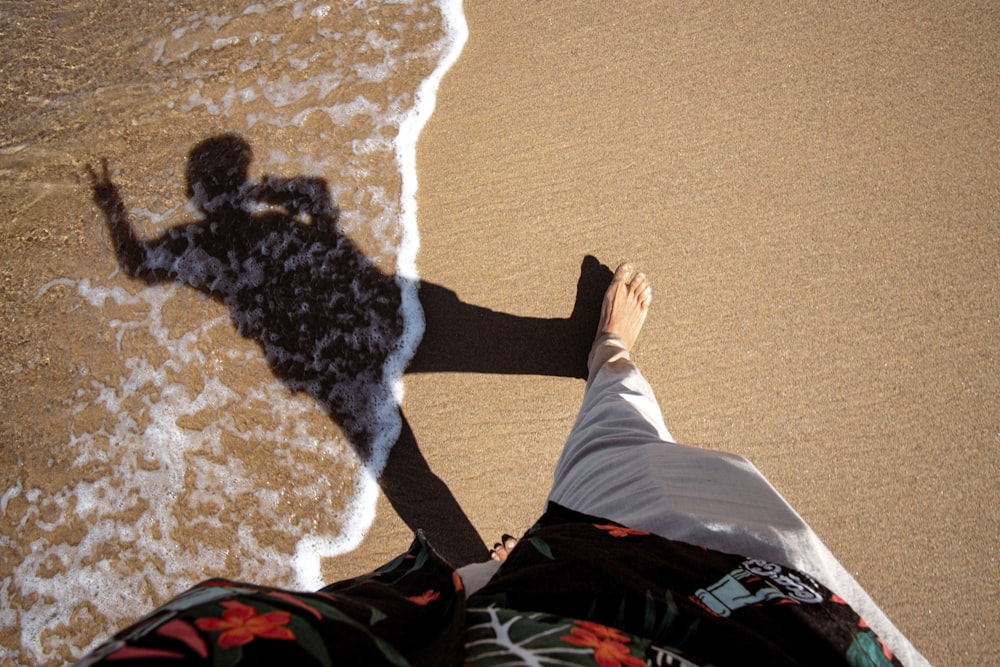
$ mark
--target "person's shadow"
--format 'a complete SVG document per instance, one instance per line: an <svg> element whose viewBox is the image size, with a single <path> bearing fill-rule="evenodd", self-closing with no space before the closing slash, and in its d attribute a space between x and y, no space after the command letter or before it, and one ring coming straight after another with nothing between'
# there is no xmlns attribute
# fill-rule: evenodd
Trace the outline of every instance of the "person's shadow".
<svg viewBox="0 0 1000 667"><path fill-rule="evenodd" d="M151 283L179 281L217 299L228 308L237 332L258 342L273 373L293 390L307 393L333 418L364 460L371 458L384 406L396 405L384 376L387 359L401 347L403 331L401 278L383 273L337 228L338 215L323 179L265 177L254 183L247 178L253 152L238 135L219 135L199 143L190 152L186 171L188 194L204 218L171 228L155 239L141 239L135 234L124 202L105 165L100 173L89 167L95 202L103 209L119 263L129 275ZM599 315L601 294L610 282L611 271L590 256L583 261L575 306L569 318L524 318L465 304L451 290L425 282L418 286L426 323L424 337L406 372L451 371L586 377L586 358ZM456 567L488 558L487 548L446 485L430 469L402 412L402 430L386 461L378 483L395 510L412 530L422 529L440 554Z"/></svg>

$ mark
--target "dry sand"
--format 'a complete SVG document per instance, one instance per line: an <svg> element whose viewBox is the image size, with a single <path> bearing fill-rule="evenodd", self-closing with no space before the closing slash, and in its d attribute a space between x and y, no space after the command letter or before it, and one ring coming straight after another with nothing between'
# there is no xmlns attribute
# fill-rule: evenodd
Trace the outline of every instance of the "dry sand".
<svg viewBox="0 0 1000 667"><path fill-rule="evenodd" d="M994 3L826 7L822 3L723 9L680 3L482 3L466 5L470 41L439 91L438 106L418 145L420 269L423 280L452 289L462 301L505 313L543 318L568 317L582 258L590 253L609 266L630 257L651 276L655 304L636 353L678 441L745 454L768 476L928 659L944 666L1000 663L998 588L994 576L998 543L998 345L1000 234L997 212L1000 8ZM540 512L558 453L584 389L581 379L454 371L407 375L404 410L432 470L444 480L486 540L524 530ZM410 535L384 501L375 525L359 551L327 564L329 572L349 574L400 551Z"/></svg>

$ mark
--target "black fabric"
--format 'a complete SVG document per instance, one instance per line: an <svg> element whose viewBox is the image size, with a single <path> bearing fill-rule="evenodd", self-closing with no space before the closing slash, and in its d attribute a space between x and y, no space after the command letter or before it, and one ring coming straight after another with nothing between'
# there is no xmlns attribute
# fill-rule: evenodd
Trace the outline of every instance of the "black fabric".
<svg viewBox="0 0 1000 667"><path fill-rule="evenodd" d="M809 576L786 567L666 539L553 505L518 543L492 580L467 601L459 574L437 556L419 533L408 551L369 575L332 584L311 594L219 580L201 583L125 630L81 661L79 665L143 664L256 665L491 665L558 662L562 664L637 667L662 664L689 666L762 664L886 666L900 664L850 607Z"/></svg>
<svg viewBox="0 0 1000 667"><path fill-rule="evenodd" d="M547 513L527 532L491 581L467 602L470 608L498 608L537 612L593 621L651 641L655 645L664 646L696 664L840 665L849 664L897 664L877 637L848 605L807 574L786 567L670 540L628 528L602 518L583 515L550 502Z"/></svg>

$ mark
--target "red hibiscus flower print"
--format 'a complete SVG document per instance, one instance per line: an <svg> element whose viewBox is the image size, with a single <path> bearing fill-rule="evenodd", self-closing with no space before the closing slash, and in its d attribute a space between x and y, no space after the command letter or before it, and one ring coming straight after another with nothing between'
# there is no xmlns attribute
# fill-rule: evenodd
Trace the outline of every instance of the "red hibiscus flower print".
<svg viewBox="0 0 1000 667"><path fill-rule="evenodd" d="M281 611L275 611L259 614L254 608L236 601L222 602L224 609L221 618L208 617L195 619L195 626L204 631L222 631L218 638L219 647L228 648L245 645L257 637L271 639L294 640L295 636L289 628L283 627L290 621L290 613Z"/></svg>
<svg viewBox="0 0 1000 667"><path fill-rule="evenodd" d="M606 531L613 537L625 537L631 535L647 535L651 534L648 532L611 524L593 524L595 528Z"/></svg>
<svg viewBox="0 0 1000 667"><path fill-rule="evenodd" d="M575 626L568 635L560 636L561 640L574 645L593 649L593 656L596 663L602 667L645 667L645 661L632 656L627 645L630 641L629 637L615 629L588 621L574 621Z"/></svg>
<svg viewBox="0 0 1000 667"><path fill-rule="evenodd" d="M421 594L407 597L406 599L418 605L424 606L435 600L440 596L439 592L430 589Z"/></svg>

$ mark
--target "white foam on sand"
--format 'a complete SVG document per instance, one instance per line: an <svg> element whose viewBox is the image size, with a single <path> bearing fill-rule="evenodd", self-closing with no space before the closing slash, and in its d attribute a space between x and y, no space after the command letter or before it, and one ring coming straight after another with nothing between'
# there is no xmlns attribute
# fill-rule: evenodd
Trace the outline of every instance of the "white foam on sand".
<svg viewBox="0 0 1000 667"><path fill-rule="evenodd" d="M173 283L148 286L116 274L99 278L64 277L39 286L37 299L71 295L89 312L98 312L112 339L114 364L102 368L97 358L78 360L77 402L69 406L67 442L74 482L47 492L18 477L0 495L0 514L38 535L29 543L0 543L0 548L17 549L22 558L0 584L0 626L20 629L21 653L37 664L55 661L68 642L77 656L163 600L210 576L235 557L243 579L310 590L322 587L321 559L356 549L374 520L379 476L402 427L399 408L403 395L403 373L423 336L424 322L419 300L416 149L419 134L432 113L440 80L459 56L468 34L460 0L405 3L409 32L440 24L442 36L414 51L399 39L367 30L364 13L385 9L379 3L342 5L277 0L250 4L232 17L202 12L172 17L156 27L162 38L149 40L150 58L163 74L155 93L164 110L207 116L239 133L266 127L293 135L318 113L338 127L362 125L368 132L332 149L324 139L256 145L260 167L324 178L342 210L339 222L344 233L362 231L382 257L394 258L395 282L401 295L402 334L394 341L364 413L374 434L370 456L362 458L345 440L329 438L308 425L320 409L309 393L297 393L273 376L249 387L228 375L235 368L256 368L260 378L270 375L259 349L249 344L219 349L217 332L233 329L230 315L180 325L170 312L186 299L206 299L186 286ZM434 70L412 91L379 102L344 88L350 80L378 86L412 58L434 59ZM199 215L192 207L158 195L126 202L137 226L157 233ZM177 269L199 279L221 272L217 259L194 250L183 255ZM256 470L221 444L224 440L271 453L268 470ZM292 556L239 519L252 511L256 524L269 525L295 543ZM224 548L217 540L198 545L177 536L181 529L217 533L239 526ZM102 636L81 636L68 627L69 618L110 623ZM397 200L379 172L379 159L398 171L401 186ZM149 176L153 192L178 179L174 166ZM290 521L289 507L331 515L319 523L304 516ZM305 460L321 460L337 471L352 470L351 478L333 477L325 466L302 466ZM343 36L355 37L358 52L343 54L336 50ZM249 265L241 280L261 280L260 271ZM292 482L291 489L272 484L272 473ZM316 260L304 255L289 258L290 267ZM221 85L217 71L227 71L233 80ZM239 420L233 414L257 414L260 420ZM236 58L223 68L215 58ZM169 259L150 256L150 265ZM89 432L79 424L98 423Z"/></svg>
<svg viewBox="0 0 1000 667"><path fill-rule="evenodd" d="M414 105L403 118L395 142L395 156L402 178L399 219L402 231L396 255L396 280L402 294L404 333L396 352L390 355L385 364L385 377L391 380L394 405L380 423L396 422L397 426L390 432L380 429L380 437L374 448L374 454L364 465L358 491L350 505L342 534L333 540L321 540L307 537L300 541L295 558L296 580L298 587L307 590L315 590L325 585L319 569L321 558L349 552L358 546L374 520L379 478L389 453L399 435L401 426L395 407L401 404L403 397L403 373L415 353L424 333L424 318L418 295L419 279L416 263L418 249L416 148L420 133L435 108L437 91L444 75L457 60L468 38L468 30L460 0L442 0L441 7L446 39L446 46L437 66L431 74L421 82L414 97Z"/></svg>
<svg viewBox="0 0 1000 667"><path fill-rule="evenodd" d="M385 376L391 379L395 407L402 403L403 395L403 372L416 351L424 332L424 318L418 295L419 279L416 264L418 249L416 148L420 132L433 112L441 79L458 58L469 35L460 0L444 0L441 5L445 30L448 43L437 67L418 87L412 108L404 117L395 140L395 156L402 178L400 209L401 236L397 252L396 279L402 294L402 305L405 328L398 349L386 361ZM383 429L374 449L374 456L364 464L358 491L351 504L342 534L333 540L301 539L295 558L296 582L301 589L312 590L319 588L324 584L320 570L321 558L349 552L358 546L374 519L378 490L378 480L392 446L400 434L399 416L394 410L383 417L382 424L395 422L397 426L390 432Z"/></svg>

